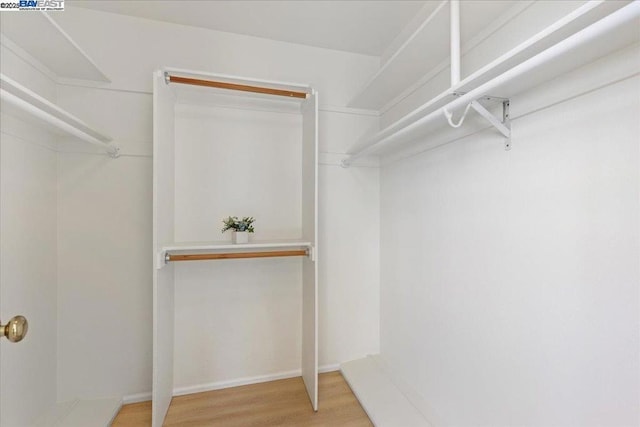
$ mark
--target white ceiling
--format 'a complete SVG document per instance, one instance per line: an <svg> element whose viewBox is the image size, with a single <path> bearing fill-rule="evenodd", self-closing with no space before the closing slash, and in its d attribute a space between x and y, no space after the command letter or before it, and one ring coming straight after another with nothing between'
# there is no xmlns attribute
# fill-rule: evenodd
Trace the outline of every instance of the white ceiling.
<svg viewBox="0 0 640 427"><path fill-rule="evenodd" d="M68 5L162 21L223 31L313 46L379 56L391 42L428 1L237 1L194 1L190 0L176 1L148 1L79 0L65 2Z"/></svg>

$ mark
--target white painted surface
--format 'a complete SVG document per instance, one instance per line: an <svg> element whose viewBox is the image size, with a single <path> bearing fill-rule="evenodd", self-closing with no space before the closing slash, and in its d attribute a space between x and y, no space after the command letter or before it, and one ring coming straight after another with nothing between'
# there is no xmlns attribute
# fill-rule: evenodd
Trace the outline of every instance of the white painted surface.
<svg viewBox="0 0 640 427"><path fill-rule="evenodd" d="M345 162L349 163L362 156L376 153L382 150L392 150L406 142L419 140L430 134L443 125L442 115L448 115L457 110L462 110L459 114L464 118L470 102L489 94L499 97L510 98L531 88L541 84L639 41L640 37L637 26L640 22L640 8L638 3L634 3L618 10L574 34L499 74L494 69L500 70L521 54L507 55L494 63L469 81L464 81L455 88L448 89L410 113L365 140L351 155ZM460 90L463 94L452 99L449 95L453 89ZM525 51L530 50L527 41ZM451 122L451 127L459 127Z"/></svg>
<svg viewBox="0 0 640 427"><path fill-rule="evenodd" d="M317 375L315 264L308 259L272 259L187 263L175 266L176 293L175 316L174 383L178 389L187 390L209 383L232 382L244 376L260 376L301 369L308 385L312 403L316 405ZM302 141L302 116L287 111L208 105L204 102L193 105L179 97L180 102L175 108L176 125L175 132L175 187L175 240L180 243L200 238L221 239L222 219L230 215L256 217L254 238L304 239L315 245L315 228L303 232L303 170L301 160L305 159L305 169L310 175L311 201L315 198L315 157L303 156L302 144L315 153L316 139ZM302 267L305 262L310 263L312 275L304 281L312 292L310 298L302 295ZM313 117L305 117L314 131L317 104L311 99ZM302 313L308 316L304 326L310 336L302 342ZM315 204L311 203L311 218L311 225L315 223ZM194 364L194 354L200 355L201 364ZM206 99L207 89L201 89Z"/></svg>
<svg viewBox="0 0 640 427"><path fill-rule="evenodd" d="M176 109L176 193L175 241L224 240L226 236L221 232L223 219L229 216L252 216L256 218L255 229L252 238L258 240L302 238L301 211L301 141L302 123L300 113L292 114L264 111L252 111L201 105L177 104Z"/></svg>
<svg viewBox="0 0 640 427"><path fill-rule="evenodd" d="M527 116L514 123L514 148L507 153L496 145L494 135L487 131L383 168L381 181L382 231L381 358L440 415L443 425L603 425L618 426L637 425L640 416L639 351L637 328L639 319L640 181L638 174L640 130L638 126L640 81L635 77ZM412 224L412 234L398 233L397 223ZM571 80L560 80L557 84L572 85Z"/></svg>
<svg viewBox="0 0 640 427"><path fill-rule="evenodd" d="M215 251L226 250L270 249L286 249L303 248L312 246L311 241L297 240L252 241L251 242L242 244L229 243L228 241L222 242L197 242L199 243L184 242L162 246L163 251L181 252L188 251L202 251L211 250Z"/></svg>
<svg viewBox="0 0 640 427"><path fill-rule="evenodd" d="M319 355L320 365L340 363L344 361L379 353L380 287L380 216L379 169L352 167L346 169L339 166L326 166L319 169L320 200L319 205L319 276L318 280L319 305Z"/></svg>
<svg viewBox="0 0 640 427"><path fill-rule="evenodd" d="M262 79L286 82L306 82L322 94L322 103L328 105L345 106L364 76L372 74L378 65L378 59L374 57L311 47L179 25L175 25L120 15L109 14L86 9L68 7L63 14L56 15L55 19L74 39L81 40L85 49L113 82L108 88L151 92L150 72L163 66L195 70L203 70L223 74L242 76L255 76Z"/></svg>
<svg viewBox="0 0 640 427"><path fill-rule="evenodd" d="M110 164L106 158L85 154L67 153L59 156L71 172L86 191L70 193L69 204L84 212L90 210L97 220L114 226L104 231L98 226L81 223L81 233L68 233L65 244L75 248L61 264L71 270L74 261L95 257L82 249L100 242L111 255L118 254L118 264L126 263L124 269L99 268L99 277L94 277L90 270L68 273L75 283L69 289L83 289L82 284L98 282L97 286L85 287L81 294L91 301L91 311L81 310L90 321L77 325L79 342L66 349L59 347L66 374L61 375L60 394L65 398L119 395L146 396L151 390L151 258L151 160L148 155L152 139L151 73L157 67L168 64L181 68L202 69L231 74L259 76L265 79L310 82L320 88L324 109L321 113L319 130L321 151L343 154L353 140L377 124L377 116L342 107L362 77L373 72L378 59L355 55L130 18L70 8L55 18L73 36L114 80L109 89L69 86L58 86L57 104L108 133L128 156ZM378 202L374 169L354 168L347 170L334 166L321 166L319 173L325 181L319 189L320 205L332 212L331 219L322 219L319 228L321 253L318 267L322 279L319 289L319 347L324 349L319 359L321 365L334 364L378 351L378 280L374 275L378 260L374 252L361 250L361 244L373 249L378 247ZM185 388L213 381L207 353L195 351ZM234 352L229 352L215 369L220 373L229 367L229 375L218 377L223 381L269 374L235 367ZM91 352L86 358L77 348L102 348L105 340L114 345L125 340L127 352L112 353L108 359ZM299 331L287 332L277 339L288 349L300 347ZM345 238L355 215L367 215L366 225L360 224L357 239ZM111 328L102 313L115 313L128 327L119 330ZM284 359L277 372L287 371L299 366L300 354L292 354L293 360ZM183 296L193 304L198 304L200 288L183 287ZM259 316L272 316L281 309L278 302ZM300 311L286 297L280 304L288 309ZM219 233L219 218L211 221L211 233ZM334 254L351 253L350 263L345 263ZM229 324L222 312L216 326ZM69 212L67 225L78 219L73 212ZM87 383L84 374L89 371L93 381ZM211 290L203 284L205 300ZM294 313L284 312L283 318L294 318ZM344 202L355 205L347 213ZM91 334L96 324L100 335ZM357 302L359 309L354 312L352 302ZM105 239L106 233L111 233L114 239ZM277 293L266 298L277 300ZM292 289L282 289L289 296ZM294 303L302 297L296 293ZM72 368L79 367L77 376Z"/></svg>
<svg viewBox="0 0 640 427"><path fill-rule="evenodd" d="M148 391L150 382L152 267L150 244L152 208L151 187L152 159L121 158L116 161L103 154L96 156L68 153L58 153L58 190L58 327L66 331L58 336L58 398L62 401L76 399L92 399L125 395L124 390L135 392ZM145 284L132 287L132 283ZM124 347L131 351L118 351Z"/></svg>
<svg viewBox="0 0 640 427"><path fill-rule="evenodd" d="M157 2L152 5L147 1L102 1L74 1L72 5L179 24L259 37L293 43L378 56L404 26L422 6L423 1L397 1L320 2L258 1L223 1L207 2L183 0L179 3Z"/></svg>
<svg viewBox="0 0 640 427"><path fill-rule="evenodd" d="M318 411L318 255L318 131L319 127L318 118L318 93L314 91L302 106L302 141L301 160L302 172L301 205L302 234L305 239L311 240L314 253L312 257L307 257L302 260L302 343L301 372L313 409Z"/></svg>
<svg viewBox="0 0 640 427"><path fill-rule="evenodd" d="M112 423L120 409L122 404L120 399L96 399L92 400L81 400L76 403L70 413L59 423L51 427L109 427Z"/></svg>
<svg viewBox="0 0 640 427"><path fill-rule="evenodd" d="M120 409L122 405L121 399L110 399L78 400L59 403L52 408L49 412L37 420L34 427L109 427L112 423Z"/></svg>
<svg viewBox="0 0 640 427"><path fill-rule="evenodd" d="M360 403L371 420L376 427L396 427L400 426L415 427L428 427L432 426L420 411L413 405L396 385L393 378L385 372L372 356L367 358L350 361L342 364L340 369L342 374Z"/></svg>
<svg viewBox="0 0 640 427"><path fill-rule="evenodd" d="M102 82L109 82L109 80L93 61L82 49L55 21L48 13L39 11L35 13L23 13L3 14L0 21L3 35L7 37L14 43L18 45L32 57L58 77L75 79L92 80ZM61 13L65 12L55 12L52 14Z"/></svg>
<svg viewBox="0 0 640 427"><path fill-rule="evenodd" d="M443 61L450 62L450 9L448 1L441 1L424 20L420 27L404 41L375 74L360 90L348 104L353 107L380 109L410 85L414 83ZM517 4L513 1L468 1L461 3L460 10L462 22L460 37L460 42L465 43L499 16Z"/></svg>
<svg viewBox="0 0 640 427"><path fill-rule="evenodd" d="M0 66L3 74L7 75L22 85L28 87L34 92L50 101L55 102L56 98L56 88L53 82L53 75L44 74L39 68L32 66L19 55L14 52L14 50L21 50L14 43L10 49L7 45L6 38L5 39L0 32L0 56L2 59ZM28 56L27 53L22 56Z"/></svg>
<svg viewBox="0 0 640 427"><path fill-rule="evenodd" d="M557 0L552 2L544 1L518 1L511 10L505 11L506 19L498 16L485 31L477 33L482 36L478 39L472 38L462 45L462 80L475 79L473 75L491 64L495 65L499 59L504 59L521 50L521 54L512 56L515 61L505 61L506 68L496 68L498 74L523 59L559 41L573 32L620 7L628 2L620 1L594 2ZM409 93L405 92L390 105L385 106L382 121L383 126L390 124L449 88L449 70L446 64L439 64L440 71L433 70L429 79L424 79ZM581 9L592 9L563 30L554 29L553 24L564 20ZM537 41L543 41L532 44L530 49L520 49L527 46L527 41ZM547 37L537 37L544 35L550 29ZM464 20L461 25L464 30Z"/></svg>
<svg viewBox="0 0 640 427"><path fill-rule="evenodd" d="M81 120L4 74L0 74L0 81L3 112L40 125L51 131L68 136L74 136L88 143L106 147L111 138L95 130Z"/></svg>
<svg viewBox="0 0 640 427"><path fill-rule="evenodd" d="M0 425L10 427L27 425L56 402L56 351L57 347L56 278L56 156L52 149L55 145L54 136L6 114L3 109L0 119L0 319L4 324L14 315L24 315L29 321L28 335L19 343L11 343L3 338L0 342ZM2 74L17 78L22 83L32 85L48 97L56 92L50 81L2 47L0 65Z"/></svg>
<svg viewBox="0 0 640 427"><path fill-rule="evenodd" d="M154 260L164 245L175 241L176 175L175 149L176 143L175 94L167 84L161 71L156 71L153 75L154 88L153 109L153 145L154 149L153 164L153 249L150 258ZM152 391L152 427L161 426L171 401L174 384L174 357L175 335L174 331L175 283L174 267L170 265L158 270L153 265L153 341L152 354L153 360Z"/></svg>

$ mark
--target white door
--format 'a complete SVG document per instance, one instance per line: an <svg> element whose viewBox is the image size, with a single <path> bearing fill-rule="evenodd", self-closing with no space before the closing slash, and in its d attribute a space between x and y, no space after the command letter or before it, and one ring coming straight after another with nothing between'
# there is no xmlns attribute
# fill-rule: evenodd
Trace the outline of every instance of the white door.
<svg viewBox="0 0 640 427"><path fill-rule="evenodd" d="M4 337L0 337L0 427L22 427L32 425L35 420L56 403L57 302L56 217L56 153L32 142L28 139L41 140L46 137L36 133L33 129L24 130L19 138L15 136L21 128L12 126L12 121L3 115L0 138L0 319L4 325L14 316L23 314L29 321L29 332L22 341L13 343ZM19 324L13 324L14 332L19 332Z"/></svg>

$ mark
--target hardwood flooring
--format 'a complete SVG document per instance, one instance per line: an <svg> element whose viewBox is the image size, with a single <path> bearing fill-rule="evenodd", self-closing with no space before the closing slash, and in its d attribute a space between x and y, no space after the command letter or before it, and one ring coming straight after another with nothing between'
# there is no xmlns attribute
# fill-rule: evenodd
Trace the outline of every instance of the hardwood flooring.
<svg viewBox="0 0 640 427"><path fill-rule="evenodd" d="M304 385L300 377L188 395L173 397L164 426L213 426L236 427L265 426L310 426L361 427L373 425L339 372L331 372L319 375L319 409L317 413L312 410ZM151 422L151 402L124 405L113 423L114 427L136 427L149 426Z"/></svg>

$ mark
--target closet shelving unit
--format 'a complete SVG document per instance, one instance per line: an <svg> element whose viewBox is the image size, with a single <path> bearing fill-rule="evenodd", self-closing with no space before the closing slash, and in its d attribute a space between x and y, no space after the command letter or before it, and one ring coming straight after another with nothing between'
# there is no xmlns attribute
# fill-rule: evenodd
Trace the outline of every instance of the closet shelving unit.
<svg viewBox="0 0 640 427"><path fill-rule="evenodd" d="M367 136L357 143L341 164L346 167L361 157L391 151L400 146L428 135L446 123L446 114L454 112L465 115L460 111L470 105L488 119L495 126L509 127L509 98L640 40L638 28L640 13L640 3L636 1L628 4L613 2L589 2L470 75L460 81L460 32L451 31L451 56L452 70L451 87L375 134ZM482 104L478 107L480 99L503 102L503 116L491 118ZM505 146L509 149L508 134ZM452 23L457 17L451 14Z"/></svg>
<svg viewBox="0 0 640 427"><path fill-rule="evenodd" d="M57 134L72 136L82 141L104 149L112 157L118 157L119 151L118 147L110 143L112 139L89 126L83 121L5 75L0 73L0 97L3 103L2 108L3 112L37 124Z"/></svg>
<svg viewBox="0 0 640 427"><path fill-rule="evenodd" d="M261 258L292 257L300 260L302 281L302 327L301 372L313 409L318 408L317 359L317 200L318 116L317 92L311 86L176 69L165 69L154 72L154 232L153 252L155 265L153 277L153 362L152 425L161 427L173 394L174 334L174 300L176 292L181 292L177 268L189 270L193 263L202 262L214 263L211 267L227 262L254 262L237 258ZM229 201L215 198L223 196L212 187L211 180L198 174L196 164L181 157L183 150L193 150L204 170L210 170L216 166L209 163L219 157L215 154L206 155L200 152L218 144L225 146L235 144L217 133L226 123L208 120L208 108L221 108L227 112L233 110L234 120L255 120L255 115L287 112L287 117L296 116L295 127L286 131L300 157L288 157L297 165L289 165L301 179L299 185L300 193L288 201L301 204L293 207L300 229L282 236L295 238L273 240L258 240L245 244L215 241L195 242L183 240L186 227L193 233L192 221L184 219L185 212L200 208L206 211L206 218L217 218L213 211L227 208ZM180 192L203 186L207 189L207 199L213 197L212 202L197 199L194 206L185 207L185 198L179 200ZM216 137L201 133L193 134L184 128L213 127ZM214 233L217 226L214 221L202 230L202 235ZM259 159L274 168L286 167L283 158L273 163ZM289 121L276 123L279 128L288 126ZM230 172L246 174L248 169L241 171L229 168ZM234 183L234 175L223 178ZM217 164L218 168L225 168L226 164Z"/></svg>

